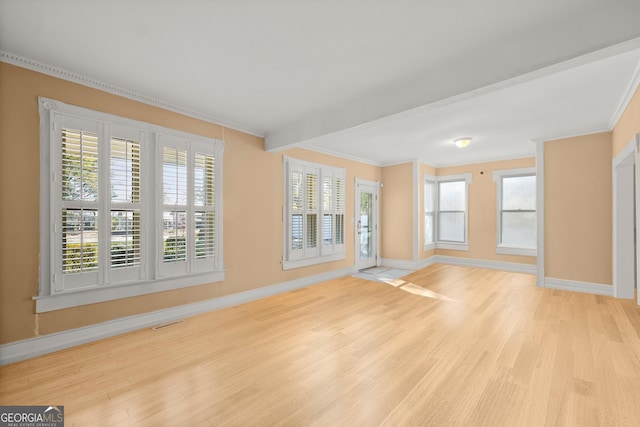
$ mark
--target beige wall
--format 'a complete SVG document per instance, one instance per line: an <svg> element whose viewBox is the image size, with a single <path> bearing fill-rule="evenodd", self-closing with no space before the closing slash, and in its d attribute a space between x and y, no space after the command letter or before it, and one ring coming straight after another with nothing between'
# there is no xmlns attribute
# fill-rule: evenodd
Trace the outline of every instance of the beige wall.
<svg viewBox="0 0 640 427"><path fill-rule="evenodd" d="M298 149L276 154L264 152L262 139L59 79L0 62L0 201L0 343L6 343L128 316L218 297L354 265L353 222L346 221L346 260L286 271L281 268L283 229L282 217L283 193L283 155L345 168L347 172L347 218L353 217L355 177L376 181L381 180L381 168ZM32 297L38 293L39 248L39 134L38 95L89 108L223 140L226 144L224 156L224 253L227 273L225 282L198 286L39 314L35 314L35 306Z"/></svg>
<svg viewBox="0 0 640 427"><path fill-rule="evenodd" d="M613 157L617 156L622 150L634 137L636 133L640 133L640 86L639 86L623 114L614 127L612 134L612 141L613 149L612 151Z"/></svg>
<svg viewBox="0 0 640 427"><path fill-rule="evenodd" d="M545 142L544 150L545 186L545 277L603 284L612 284L612 134L608 132L598 134Z"/></svg>
<svg viewBox="0 0 640 427"><path fill-rule="evenodd" d="M493 180L493 172L497 170L531 167L535 167L535 158L518 159L461 166L442 168L437 169L437 176L443 176L470 173L472 174L472 182L469 187L469 194L468 209L469 213L468 226L468 241L469 251L437 249L436 254L441 255L495 261L531 264L536 264L536 257L496 254L496 235L497 219L496 184Z"/></svg>
<svg viewBox="0 0 640 427"><path fill-rule="evenodd" d="M413 176L413 163L406 163L382 168L381 211L381 219L380 223L381 233L381 254L382 258L397 260L413 261Z"/></svg>

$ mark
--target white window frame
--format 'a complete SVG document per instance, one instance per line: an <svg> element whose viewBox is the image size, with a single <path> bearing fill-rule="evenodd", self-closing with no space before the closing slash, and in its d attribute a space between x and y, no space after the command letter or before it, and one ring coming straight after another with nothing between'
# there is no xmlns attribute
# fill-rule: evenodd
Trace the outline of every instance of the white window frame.
<svg viewBox="0 0 640 427"><path fill-rule="evenodd" d="M34 297L37 313L45 312L203 284L223 281L225 276L223 255L222 216L222 169L224 145L223 141L191 134L40 97L39 101L40 123L40 281L38 295ZM61 221L60 216L62 201L60 190L60 142L61 123L67 120L91 122L96 123L101 142L99 150L99 193L109 194L109 142L111 137L133 137L141 143L141 199L139 203L141 220L141 259L139 267L124 274L110 266L107 250L100 251L97 284L88 287L81 283L74 289L64 289L61 271ZM215 180L214 195L215 217L215 256L210 258L206 267L196 267L197 262L191 262L184 272L175 273L161 271L163 242L162 227L162 185L155 184L162 181L162 135L178 140L191 151L200 149L215 157ZM110 247L108 220L104 217L99 219L99 247ZM102 215L125 205L112 203L104 194L98 201L99 211Z"/></svg>
<svg viewBox="0 0 640 427"><path fill-rule="evenodd" d="M284 270L293 269L323 263L346 259L345 241L346 237L345 229L342 232L342 244L337 243L335 227L337 223L335 215L343 215L342 227L346 228L346 169L305 161L284 156L284 204L283 211L284 223L283 256L282 265ZM292 203L291 180L293 171L302 172L306 180L306 174L317 174L316 207L312 210L308 210L307 195L302 196L305 209L303 216L302 227L304 231L306 222L306 214L316 214L316 247L308 248L306 243L308 237L303 230L302 249L293 249L292 216ZM323 201L323 184L325 177L333 177L334 196L333 207L326 210ZM330 214L334 216L333 233L334 244L325 245L323 240L324 220L324 214ZM336 187L338 179L342 179L342 201L338 204Z"/></svg>
<svg viewBox="0 0 640 427"><path fill-rule="evenodd" d="M496 254L531 256L537 256L537 245L534 247L520 246L509 244L501 244L502 224L502 187L503 179L509 177L536 176L536 167L529 168L521 168L502 170L497 170L493 172L493 179L496 184ZM537 205L536 207L536 220L537 218Z"/></svg>
<svg viewBox="0 0 640 427"><path fill-rule="evenodd" d="M431 182L435 184L433 193L434 201L434 243L428 243L423 246L423 250L429 250L434 248L467 251L469 250L468 240L469 196L469 186L472 182L472 173L465 173L456 175L436 176L436 177L425 174L423 181L425 185L424 194L426 200L426 183ZM439 221L439 215L440 211L439 202L440 183L449 182L455 182L458 181L465 181L465 207L464 211L465 217L464 237L464 242L453 242L440 240ZM428 214L424 208L427 204L423 204L424 215Z"/></svg>
<svg viewBox="0 0 640 427"><path fill-rule="evenodd" d="M425 173L423 181L424 186L423 191L423 251L432 250L436 248L437 236L436 217L437 219L437 199L436 195L438 186L437 177L426 174ZM433 215L432 225L433 223L432 232L433 240L427 242L427 230L425 226L425 220L428 215ZM433 211L427 211L427 185L433 185L432 200Z"/></svg>

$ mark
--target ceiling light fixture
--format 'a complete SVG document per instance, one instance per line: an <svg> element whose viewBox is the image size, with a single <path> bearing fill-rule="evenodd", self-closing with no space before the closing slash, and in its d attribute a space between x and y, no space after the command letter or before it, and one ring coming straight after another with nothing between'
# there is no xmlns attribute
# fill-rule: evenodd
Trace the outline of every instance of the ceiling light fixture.
<svg viewBox="0 0 640 427"><path fill-rule="evenodd" d="M458 138L454 140L455 145L460 148L464 148L468 146L470 143L472 138L470 137L464 137L462 138Z"/></svg>

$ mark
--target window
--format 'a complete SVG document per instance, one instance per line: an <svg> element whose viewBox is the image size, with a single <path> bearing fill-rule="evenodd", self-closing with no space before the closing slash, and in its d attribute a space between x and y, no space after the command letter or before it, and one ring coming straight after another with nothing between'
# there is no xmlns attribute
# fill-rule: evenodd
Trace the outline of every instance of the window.
<svg viewBox="0 0 640 427"><path fill-rule="evenodd" d="M36 302L38 312L46 311L223 280L221 244L221 187L218 172L222 160L223 142L40 98L41 130L41 286Z"/></svg>
<svg viewBox="0 0 640 427"><path fill-rule="evenodd" d="M436 177L425 175L424 213L425 217L424 230L424 251L433 248L435 242L435 247L445 249L468 250L467 232L468 224L468 186L471 182L471 174Z"/></svg>
<svg viewBox="0 0 640 427"><path fill-rule="evenodd" d="M285 231L285 245L283 270L337 260L345 258L345 183L346 175L345 170L285 157L285 198L286 202Z"/></svg>
<svg viewBox="0 0 640 427"><path fill-rule="evenodd" d="M536 177L534 168L519 169L498 171L494 171L494 180L497 184L497 253L516 255L536 255Z"/></svg>
<svg viewBox="0 0 640 427"><path fill-rule="evenodd" d="M424 197L424 250L435 248L435 205L436 183L436 178L426 175L425 174Z"/></svg>

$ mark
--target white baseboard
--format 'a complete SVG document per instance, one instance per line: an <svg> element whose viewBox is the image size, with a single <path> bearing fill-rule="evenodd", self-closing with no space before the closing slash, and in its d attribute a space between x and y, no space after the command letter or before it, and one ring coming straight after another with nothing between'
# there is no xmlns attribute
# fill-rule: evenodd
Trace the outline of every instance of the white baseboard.
<svg viewBox="0 0 640 427"><path fill-rule="evenodd" d="M490 269L514 272L532 274L536 274L536 264L529 264L505 262L457 257L439 255L435 255L436 263L456 265Z"/></svg>
<svg viewBox="0 0 640 427"><path fill-rule="evenodd" d="M11 343L0 345L0 366L102 339L140 329L189 317L219 309L252 301L301 288L325 281L353 274L357 272L354 266L340 269L259 288L209 300L117 319L97 324Z"/></svg>
<svg viewBox="0 0 640 427"><path fill-rule="evenodd" d="M536 264L529 264L505 262L457 257L439 255L435 255L418 261L419 262L384 258L381 260L382 266L408 270L418 270L437 263L473 267L532 274L536 274Z"/></svg>
<svg viewBox="0 0 640 427"><path fill-rule="evenodd" d="M408 270L416 270L417 268L416 263L412 262L414 261L383 258L381 260L381 267L385 267Z"/></svg>
<svg viewBox="0 0 640 427"><path fill-rule="evenodd" d="M588 293L609 296L613 296L613 286L609 285L600 284L552 278L546 277L544 283L545 287L555 289Z"/></svg>

